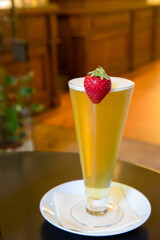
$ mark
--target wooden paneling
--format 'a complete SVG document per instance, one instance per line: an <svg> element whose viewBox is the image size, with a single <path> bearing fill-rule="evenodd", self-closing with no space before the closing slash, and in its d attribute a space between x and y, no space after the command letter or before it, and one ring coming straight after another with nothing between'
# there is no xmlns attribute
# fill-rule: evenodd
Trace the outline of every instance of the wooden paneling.
<svg viewBox="0 0 160 240"><path fill-rule="evenodd" d="M2 53L0 53L0 63L7 71L8 72L11 74L15 75L16 76L20 76L25 74L28 70L28 64L25 63L27 62L17 62L19 61L15 62L13 60L13 56L11 52L12 51L6 51Z"/></svg>
<svg viewBox="0 0 160 240"><path fill-rule="evenodd" d="M102 0L98 1L92 0L75 1L71 0L57 0L61 8L59 16L59 30L61 42L59 46L59 53L60 73L64 73L71 77L75 77L85 75L90 70L100 65L107 69L107 72L112 75L115 75L123 73L131 69L133 69L154 59L160 55L160 5L148 5L146 1L126 1L116 0L118 1Z"/></svg>
<svg viewBox="0 0 160 240"><path fill-rule="evenodd" d="M109 74L119 74L123 71L127 70L129 66L129 40L128 42L129 29L127 26L126 29L121 30L117 31L114 29L108 33L107 31L101 31L94 33L94 31L88 35L80 36L74 36L72 39L72 54L73 60L71 63L72 69L71 73L75 76L80 76L84 75L89 71L95 68L99 65L103 66L107 70ZM121 64L118 63L121 62Z"/></svg>
<svg viewBox="0 0 160 240"><path fill-rule="evenodd" d="M70 16L68 23L60 18L59 20L61 29L60 29L61 42L60 47L63 57L60 59L62 67L62 61L67 73L72 77L80 76L84 75L88 71L100 65L107 69L112 74L117 74L127 70L129 67L129 46L130 16L128 12L124 11L124 12L105 15L105 14L81 16ZM124 63L120 65L119 66L119 62ZM65 26L64 32L62 29ZM67 58L70 61L66 61ZM69 69L66 69L67 65ZM66 30L70 29L70 31Z"/></svg>
<svg viewBox="0 0 160 240"><path fill-rule="evenodd" d="M34 69L35 74L34 79L34 86L36 89L36 91L35 96L37 100L42 102L47 106L51 105L50 104L50 85L51 87L50 80L50 72L48 67L49 65L49 57L47 53L47 49L45 45L40 47L38 46L33 46L29 48L30 62L29 60L30 69Z"/></svg>
<svg viewBox="0 0 160 240"><path fill-rule="evenodd" d="M17 26L19 30L18 31L18 38L20 39L24 39L27 37L28 43L29 42L38 41L45 41L47 38L46 17L45 19L44 15L38 16L31 16L33 15L26 16L24 15L19 17L17 22ZM27 36L26 37L26 32L27 34Z"/></svg>
<svg viewBox="0 0 160 240"><path fill-rule="evenodd" d="M153 42L154 40L154 44L153 48L154 46L153 53L155 58L156 58L160 57L160 7L156 8L155 9L155 20L154 24L155 22L154 27L154 37Z"/></svg>
<svg viewBox="0 0 160 240"><path fill-rule="evenodd" d="M132 14L133 14L132 23L133 26L131 34L132 34L132 59L131 66L134 68L151 60L152 60L153 55L152 51L152 47L153 41L152 43L153 37L153 9L151 8L145 8L147 9L142 9L133 11Z"/></svg>
<svg viewBox="0 0 160 240"><path fill-rule="evenodd" d="M107 70L108 74L113 75L119 74L123 72L127 71L129 65L128 52L128 43L129 45L128 38L128 34L124 35L120 34L118 35L113 35L109 37L105 37L101 39L98 40L100 41L93 41L91 45L90 44L89 60L90 66L90 70L94 69L99 65L103 66ZM102 53L103 50L103 55Z"/></svg>
<svg viewBox="0 0 160 240"><path fill-rule="evenodd" d="M10 49L11 46L12 34L11 26L9 22L4 23L3 20L3 16L2 19L0 23L0 34L1 32L2 36L5 36L5 42L3 38L2 39L2 45L3 49Z"/></svg>
<svg viewBox="0 0 160 240"><path fill-rule="evenodd" d="M59 18L58 24L59 30L59 35L60 41L58 50L59 62L59 68L61 73L66 75L70 75L71 71L70 66L71 63L73 58L72 57L72 52L71 50L73 46L73 44L75 44L73 40L73 43L71 39L70 24L68 16L62 16L60 17Z"/></svg>

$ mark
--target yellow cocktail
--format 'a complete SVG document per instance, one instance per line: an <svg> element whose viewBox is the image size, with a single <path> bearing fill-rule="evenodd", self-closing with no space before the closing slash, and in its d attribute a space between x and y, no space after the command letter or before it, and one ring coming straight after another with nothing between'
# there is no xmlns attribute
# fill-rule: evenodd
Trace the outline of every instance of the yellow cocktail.
<svg viewBox="0 0 160 240"><path fill-rule="evenodd" d="M81 163L87 198L97 200L106 199L108 195L113 173L121 140L124 128L129 106L133 90L134 83L126 79L111 77L112 85L112 89L99 104L93 104L88 97L83 86L84 78L79 78L69 81L69 85L72 103L76 131Z"/></svg>

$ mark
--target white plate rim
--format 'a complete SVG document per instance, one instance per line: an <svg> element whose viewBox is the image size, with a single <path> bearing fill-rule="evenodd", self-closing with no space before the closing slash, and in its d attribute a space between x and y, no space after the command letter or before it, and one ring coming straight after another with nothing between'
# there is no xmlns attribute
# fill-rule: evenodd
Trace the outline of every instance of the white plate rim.
<svg viewBox="0 0 160 240"><path fill-rule="evenodd" d="M43 213L42 207L44 207L45 200L47 199L49 195L53 193L55 191L59 190L63 192L64 189L66 189L66 187L71 186L74 184L76 185L78 190L76 191L80 191L82 194L81 188L79 188L77 187L84 183L82 179L79 180L75 180L63 183L59 185L54 187L44 194L40 201L39 207L40 209L40 211L45 220L46 220L52 225L62 230L72 233L85 236L96 236L94 237L103 236L111 236L120 234L128 232L137 228L144 224L150 216L151 212L151 205L149 201L145 195L136 189L128 185L113 181L111 187L115 186L119 186L124 190L131 190L140 197L143 198L143 206L146 205L147 207L146 211L144 216L140 216L140 221L132 225L127 228L124 227L124 230L122 229L118 231L110 232L109 233L104 231L105 232L99 232L93 233L89 232L79 232L75 230L71 229L68 229L64 227L60 224L58 219L57 218L55 213L55 219L58 220L56 223L54 220L54 222L47 218L47 217L44 212ZM54 202L54 197L53 199L53 204Z"/></svg>

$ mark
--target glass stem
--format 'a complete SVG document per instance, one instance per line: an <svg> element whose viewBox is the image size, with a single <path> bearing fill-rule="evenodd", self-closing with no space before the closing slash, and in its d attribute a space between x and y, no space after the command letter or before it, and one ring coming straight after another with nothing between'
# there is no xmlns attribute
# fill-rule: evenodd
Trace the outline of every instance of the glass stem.
<svg viewBox="0 0 160 240"><path fill-rule="evenodd" d="M89 214L96 215L96 216L105 214L107 210L107 197L106 197L102 199L94 199L90 197L87 196L87 203L86 210Z"/></svg>

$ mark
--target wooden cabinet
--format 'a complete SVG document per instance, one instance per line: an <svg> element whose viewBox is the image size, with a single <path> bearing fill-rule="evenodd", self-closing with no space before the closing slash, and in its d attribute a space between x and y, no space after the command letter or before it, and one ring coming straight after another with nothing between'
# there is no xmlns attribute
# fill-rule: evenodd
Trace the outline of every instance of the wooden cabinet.
<svg viewBox="0 0 160 240"><path fill-rule="evenodd" d="M154 8L154 18L153 33L153 52L154 58L156 58L160 57L160 6L156 8Z"/></svg>
<svg viewBox="0 0 160 240"><path fill-rule="evenodd" d="M141 9L137 9L133 11L132 12L132 19L131 38L132 43L131 62L131 68L135 68L140 65L152 60L153 58L153 22L154 12L152 8L145 8Z"/></svg>
<svg viewBox="0 0 160 240"><path fill-rule="evenodd" d="M71 45L70 49L67 49L71 55L68 64L69 69L73 76L77 76L84 75L88 71L100 65L107 67L110 72L115 68L118 74L119 68L119 63L116 61L120 58L123 63L123 67L125 71L128 67L128 57L127 59L128 51L128 39L127 37L129 33L129 17L128 13L124 12L119 14L108 14L107 18L106 15L102 14L97 16L83 16L79 17L73 16L70 17L70 37ZM65 37L61 35L62 39Z"/></svg>
<svg viewBox="0 0 160 240"><path fill-rule="evenodd" d="M138 1L121 0L112 1L110 0L91 0L75 0L57 0L57 2L60 6L59 23L59 33L61 41L59 48L59 62L60 72L66 74L70 77L84 76L88 71L92 70L99 65L103 66L109 75L118 75L144 64L159 56L160 56L160 7L158 4L148 5L145 0Z"/></svg>
<svg viewBox="0 0 160 240"><path fill-rule="evenodd" d="M16 36L13 37L12 24L3 24L2 27L3 31L2 38L3 41L2 50L0 54L0 63L6 68L8 72L12 74L17 75L25 74L27 71L32 70L35 74L33 81L33 86L36 88L35 99L40 102L44 104L48 107L56 106L59 101L58 74L58 66L57 61L58 57L57 49L59 40L58 38L57 15L58 9L57 5L54 4L49 6L36 8L30 8L20 9L16 10ZM12 50L11 46L15 37L18 39L18 42L26 42L28 47L28 55L29 57L27 62L23 61L15 61L13 58ZM4 16L10 15L6 12Z"/></svg>

